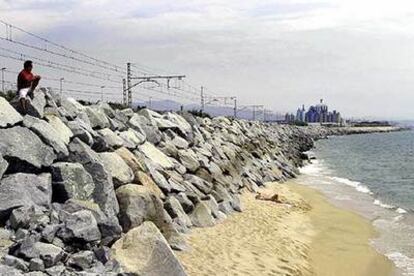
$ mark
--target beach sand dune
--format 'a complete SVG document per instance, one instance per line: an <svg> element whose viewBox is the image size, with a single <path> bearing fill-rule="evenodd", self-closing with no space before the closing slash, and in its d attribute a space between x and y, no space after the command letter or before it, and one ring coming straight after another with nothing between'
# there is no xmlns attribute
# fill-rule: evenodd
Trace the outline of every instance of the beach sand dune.
<svg viewBox="0 0 414 276"><path fill-rule="evenodd" d="M261 275L274 276L278 275L361 276L373 275L378 276L393 275L393 264L369 246L369 240L375 233L370 223L357 215L333 206L317 191L292 182L288 184L269 184L264 192L269 193L276 192L280 195L281 203L259 200L255 199L255 195L250 193L243 194L241 198L244 206L244 212L231 215L222 223L210 228L202 228L194 229L188 238L191 249L178 254L189 276L234 275Z"/></svg>

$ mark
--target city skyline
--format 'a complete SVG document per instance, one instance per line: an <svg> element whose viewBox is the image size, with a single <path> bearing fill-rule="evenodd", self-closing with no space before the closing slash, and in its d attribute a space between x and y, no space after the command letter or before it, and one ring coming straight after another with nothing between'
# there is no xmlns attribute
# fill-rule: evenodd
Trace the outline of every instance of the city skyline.
<svg viewBox="0 0 414 276"><path fill-rule="evenodd" d="M295 114L287 112L285 116L285 121L289 123L316 123L343 124L344 121L340 112L335 109L330 111L328 106L323 99L320 99L318 104L310 105L308 109L305 108L305 104L298 108Z"/></svg>

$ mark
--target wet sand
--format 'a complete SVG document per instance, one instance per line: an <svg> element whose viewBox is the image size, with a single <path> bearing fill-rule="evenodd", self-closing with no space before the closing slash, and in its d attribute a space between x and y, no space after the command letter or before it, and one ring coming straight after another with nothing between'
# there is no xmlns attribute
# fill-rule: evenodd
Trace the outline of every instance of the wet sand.
<svg viewBox="0 0 414 276"><path fill-rule="evenodd" d="M313 208L308 214L311 220L315 234L312 240L309 252L309 260L314 274L320 276L366 276L370 275L381 276L387 276L396 274L394 266L386 257L376 252L369 244L369 240L377 234L369 221L354 213L332 206L323 195L310 188L299 185L291 185L290 189L294 192L300 193Z"/></svg>
<svg viewBox="0 0 414 276"><path fill-rule="evenodd" d="M191 249L185 252L179 252L178 256L190 276L209 275L331 275L363 276L374 275L379 276L392 275L394 269L392 263L369 246L369 239L376 234L370 223L357 215L347 211L339 209L328 203L326 199L318 192L312 189L291 182L287 184L269 184L265 191L269 193L277 191L281 198L283 203L277 203L255 199L255 195L250 193L244 193L241 197L244 209L243 213L234 213L223 222L211 228L194 228L188 238Z"/></svg>

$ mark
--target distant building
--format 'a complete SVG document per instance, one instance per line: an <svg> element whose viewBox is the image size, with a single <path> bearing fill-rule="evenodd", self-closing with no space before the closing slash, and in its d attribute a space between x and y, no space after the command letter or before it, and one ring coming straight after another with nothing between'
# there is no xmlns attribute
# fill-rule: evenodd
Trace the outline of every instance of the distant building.
<svg viewBox="0 0 414 276"><path fill-rule="evenodd" d="M296 120L301 122L305 122L305 116L306 110L305 112L305 107L306 106L302 105L302 108L298 108L296 116Z"/></svg>
<svg viewBox="0 0 414 276"><path fill-rule="evenodd" d="M295 115L290 113L286 113L285 118L285 122L289 124L290 123L296 122L295 121Z"/></svg>
<svg viewBox="0 0 414 276"><path fill-rule="evenodd" d="M323 103L323 99L321 99L319 104L315 105L309 107L308 111L306 113L304 105L302 105L302 108L298 108L295 119L294 120L302 122L310 123L331 124L342 124L341 114L335 110L330 112L327 105Z"/></svg>

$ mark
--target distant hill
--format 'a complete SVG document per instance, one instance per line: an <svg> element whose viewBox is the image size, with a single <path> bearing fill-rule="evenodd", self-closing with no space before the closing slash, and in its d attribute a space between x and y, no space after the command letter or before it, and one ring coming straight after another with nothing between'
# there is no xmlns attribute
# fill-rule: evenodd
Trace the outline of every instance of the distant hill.
<svg viewBox="0 0 414 276"><path fill-rule="evenodd" d="M180 111L182 104L175 101L169 100L163 100L159 101L134 101L134 107L139 106L145 106L150 108L154 110L163 111ZM204 111L212 116L234 116L234 110L232 106L227 106L207 105ZM253 120L253 111L250 109L245 109L243 110L239 110L237 113L238 118ZM183 110L200 110L200 105L194 104L183 105ZM266 119L271 120L278 120L283 119L283 115L278 116L274 115ZM257 120L263 120L263 112L257 112L256 117Z"/></svg>

